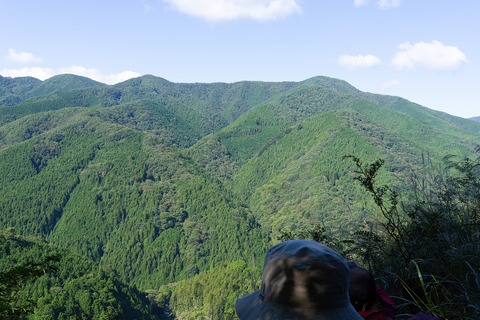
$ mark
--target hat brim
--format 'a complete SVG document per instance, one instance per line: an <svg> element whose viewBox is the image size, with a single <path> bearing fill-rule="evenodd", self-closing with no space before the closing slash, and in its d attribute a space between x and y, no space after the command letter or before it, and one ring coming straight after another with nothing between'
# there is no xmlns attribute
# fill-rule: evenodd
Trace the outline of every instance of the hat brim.
<svg viewBox="0 0 480 320"><path fill-rule="evenodd" d="M238 299L236 303L236 310L237 314L241 320L252 320L256 319L273 320L285 319L298 320L364 320L350 304L341 307L332 309L317 309L295 308L289 308L283 305L262 299L261 290L260 290Z"/></svg>

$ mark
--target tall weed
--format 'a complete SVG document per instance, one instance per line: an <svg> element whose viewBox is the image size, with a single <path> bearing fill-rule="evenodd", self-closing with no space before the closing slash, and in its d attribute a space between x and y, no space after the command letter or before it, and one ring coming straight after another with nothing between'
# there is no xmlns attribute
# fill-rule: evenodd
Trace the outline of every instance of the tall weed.
<svg viewBox="0 0 480 320"><path fill-rule="evenodd" d="M357 165L356 178L372 196L383 217L381 223L369 222L368 227L356 233L354 239L359 251L368 252L362 256L366 265L370 266L377 277L382 278L389 290L401 298L399 306L400 314L406 315L422 310L446 319L480 319L480 157L476 159L446 157L442 166L436 166L424 158L424 166L421 171L412 172L409 180L403 182L402 187L377 186L376 176L383 164L383 159L366 166L355 156L349 156Z"/></svg>

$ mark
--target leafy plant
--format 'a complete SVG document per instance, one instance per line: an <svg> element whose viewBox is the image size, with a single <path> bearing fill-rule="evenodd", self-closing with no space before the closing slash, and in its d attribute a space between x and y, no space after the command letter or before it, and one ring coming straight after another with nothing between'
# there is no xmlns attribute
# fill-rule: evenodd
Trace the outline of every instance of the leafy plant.
<svg viewBox="0 0 480 320"><path fill-rule="evenodd" d="M366 166L357 157L351 157L357 166L357 179L373 197L384 218L377 227L367 232L357 233L358 240L376 254L367 258L366 263L371 266L377 275L383 277L389 286L406 299L408 303L400 305L406 313L421 309L436 315L450 319L478 319L480 295L478 277L480 265L480 201L480 157L473 160L468 158L456 160L452 157L447 157L439 171L432 167L431 162L426 162L425 170L412 176L411 184L403 187L401 192L406 196L399 201L399 193L386 186L377 186L375 178L384 161L380 160ZM364 236L371 233L378 237L369 240Z"/></svg>

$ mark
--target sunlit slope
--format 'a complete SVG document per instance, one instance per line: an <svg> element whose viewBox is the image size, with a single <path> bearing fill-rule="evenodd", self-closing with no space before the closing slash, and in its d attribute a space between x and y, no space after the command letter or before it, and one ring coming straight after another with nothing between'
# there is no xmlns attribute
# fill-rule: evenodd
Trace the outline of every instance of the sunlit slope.
<svg viewBox="0 0 480 320"><path fill-rule="evenodd" d="M161 78L147 75L112 86L67 86L59 84L55 77L38 84L37 90L46 87L50 90L43 89L46 94L26 99L28 95L19 93L11 98L18 102L0 108L0 124L4 124L20 118L26 115L72 107L86 107L98 109L114 107L123 108L125 117L119 116L125 124L144 130L157 130L166 122L169 128L175 127L171 136L174 143L186 146L191 145L200 138L224 127L243 113L259 103L268 99L297 85L292 82L271 83L267 82L241 82L230 84L223 83L201 84L189 84L173 83ZM141 113L147 108L154 119L150 120L134 116L135 110ZM163 117L163 122L154 122L158 116ZM68 80L71 76L64 75L58 77L63 79ZM57 90L52 90L57 83ZM80 78L77 83L84 79Z"/></svg>
<svg viewBox="0 0 480 320"><path fill-rule="evenodd" d="M68 89L51 80L50 84L58 89L11 106L0 106L0 227L14 226L19 233L40 235L59 245L76 251L117 272L120 279L146 289L189 277L230 261L251 259L260 265L265 250L282 230L291 229L320 221L333 228L350 228L363 221L371 204L364 192L352 179L354 167L345 155L354 155L368 161L385 158L387 171L400 176L426 159L436 161L448 154L471 155L478 147L480 124L425 108L400 98L363 93L341 80L319 77L300 82L251 82L200 84L178 84L152 76L145 76L113 86L102 85ZM39 84L30 78L25 83ZM379 179L388 183L386 174Z"/></svg>
<svg viewBox="0 0 480 320"><path fill-rule="evenodd" d="M0 149L0 193L0 223L2 227L13 226L18 232L43 236L55 244L76 251L117 272L122 280L148 288L183 278L202 271L222 262L260 255L267 241L247 208L243 207L220 185L211 181L194 162L183 156L177 147L158 136L105 120L105 114L91 109L73 108L26 116L1 128L5 142ZM25 135L31 128L36 128L36 132Z"/></svg>
<svg viewBox="0 0 480 320"><path fill-rule="evenodd" d="M353 168L348 160L343 158L347 155L356 155L369 162L382 157L387 161L387 169L400 176L409 168L414 169L425 157L436 161L447 155L471 155L478 146L479 126L473 122L433 111L399 98L376 96L362 93L343 83L334 81L331 86L313 85L324 78L311 80L252 109L226 128L204 139L191 149L191 153L206 169L219 174L239 197L245 200L261 223L277 232L316 221L322 221L338 226L342 223L352 223L361 221L363 211L368 204L362 191L352 180ZM205 145L215 153L210 159L204 155Z"/></svg>

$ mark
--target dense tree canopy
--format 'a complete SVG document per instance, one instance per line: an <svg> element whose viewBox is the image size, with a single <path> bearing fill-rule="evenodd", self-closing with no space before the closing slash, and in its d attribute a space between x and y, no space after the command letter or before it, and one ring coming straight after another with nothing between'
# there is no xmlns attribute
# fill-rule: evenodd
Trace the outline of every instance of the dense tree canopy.
<svg viewBox="0 0 480 320"><path fill-rule="evenodd" d="M67 318L74 315L80 318L130 318L166 317L171 313L183 318L234 318L233 303L237 297L257 287L265 251L282 238L318 236L349 256L357 251L351 240L385 239L384 232L393 237L396 232L365 230L366 226L381 226L385 221L385 212L377 209L378 202L355 179L356 164L344 156L352 154L367 164L381 158L386 161L374 179L378 184L389 185L393 178L401 180L424 167L426 157L434 164L440 163L447 152L462 157L472 157L479 143L480 124L433 111L399 98L364 93L340 80L318 77L299 82L250 82L202 84L178 84L148 75L109 87L82 77L63 75L48 80L0 78L0 229L15 228L15 233L4 231L4 248L19 248L2 255L2 275L19 274L8 283L2 310L26 310L34 319ZM401 183L398 192L402 197L419 200L417 209L404 207L404 215L436 207L435 198L444 200L447 195L473 192L474 186L453 182L472 180L477 171L462 176L463 165L475 167L474 162L452 162L461 169L451 171L434 198L422 199L407 182ZM432 217L412 218L403 230L410 250L420 244L412 230L434 236L442 224L431 222L438 218L446 225L453 222L436 213ZM463 209L476 211L475 202L456 207L464 198L448 201L457 216ZM469 275L478 274L478 262L467 260L470 265L460 263ZM12 304L12 292L30 298ZM373 242L366 259L378 253ZM23 257L17 265L9 260L18 254ZM52 257L41 250L55 247ZM375 265L376 271L387 270L386 266ZM150 307L143 299L149 293ZM432 230L420 229L426 225L432 225ZM356 258L368 252L358 251ZM367 238L356 238L361 233Z"/></svg>

